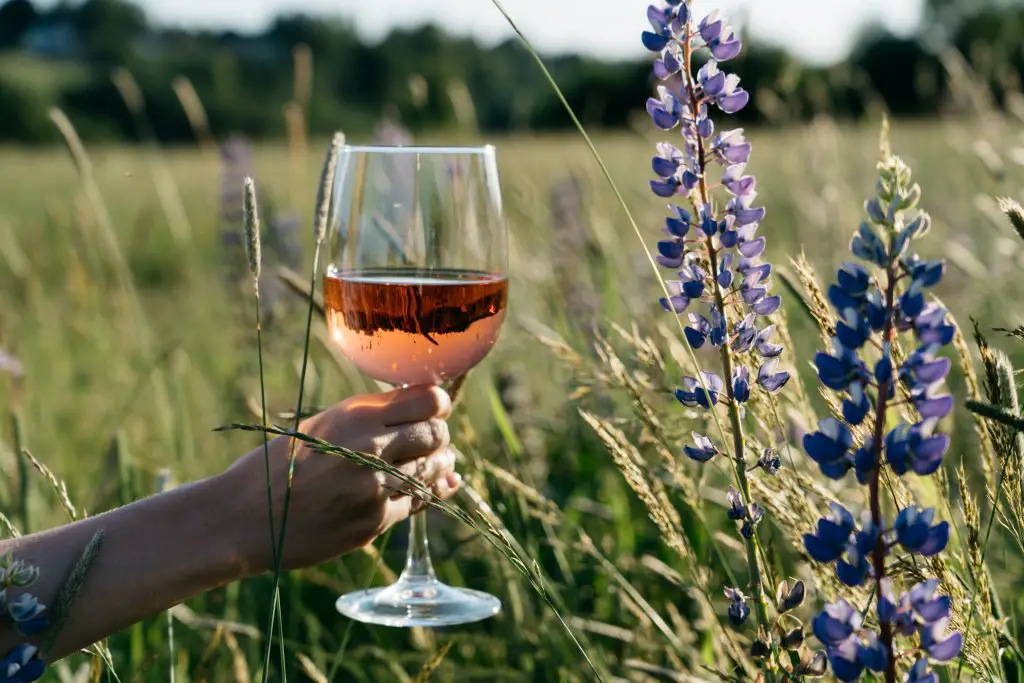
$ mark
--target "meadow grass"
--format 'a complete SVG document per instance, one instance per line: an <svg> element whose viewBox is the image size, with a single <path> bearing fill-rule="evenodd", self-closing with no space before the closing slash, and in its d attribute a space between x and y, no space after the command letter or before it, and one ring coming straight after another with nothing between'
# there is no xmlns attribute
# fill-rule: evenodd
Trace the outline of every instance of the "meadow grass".
<svg viewBox="0 0 1024 683"><path fill-rule="evenodd" d="M743 574L742 546L717 523L727 481L724 472L695 470L678 459L693 418L672 399L671 390L690 361L671 322L656 308L657 286L635 237L582 140L574 135L495 138L512 243L510 314L500 344L468 381L451 428L472 490L456 502L485 509L530 566L527 576L464 524L441 523L431 537L435 563L442 579L496 593L506 606L496 619L460 629L403 631L351 625L333 611L334 597L400 565L402 533L387 548L352 555L332 564L282 577L282 631L293 680L590 681L578 648L549 607L555 605L605 680L721 680L714 667L743 646L723 625L721 586L730 572ZM180 482L213 473L259 443L258 435L211 431L219 424L260 422L260 376L253 332L251 280L232 278L246 263L240 245L223 245L217 161L192 149L151 150L105 146L87 149L96 188L90 197L65 150L0 149L0 347L22 359L24 379L0 378L0 408L19 416L20 436L7 431L0 445L0 510L26 532L63 522L63 507L48 483L18 456L24 446L63 481L77 509L94 513L152 492L164 467ZM1024 169L979 150L978 128L969 121L895 122L892 145L915 169L936 227L923 256L949 258L949 273L936 292L970 334L968 316L1014 359L1018 346L989 330L1018 325L1024 246L998 209L995 196L1024 197ZM751 166L768 213L769 255L779 265L802 248L823 283L843 259L875 176L877 126L841 126L823 118L803 128L747 130L756 150ZM210 680L249 680L262 672L273 581L267 576L219 590L174 609L174 648L168 649L167 617L157 617L109 640L121 680ZM274 417L294 410L307 308L302 300L280 291L261 329L267 410ZM594 141L650 244L657 239L661 207L647 195L650 139L637 133L596 134ZM295 177L317 178L317 153L297 158L293 148L258 146L254 172L264 207L297 209L311 226L314 186L294 188ZM375 387L325 343L321 322L314 320L304 405L322 405ZM811 604L818 605L827 582L802 563L788 536L809 526L787 490L758 491L794 513L761 528L772 564L808 581ZM1010 590L1024 578L1012 519L1005 519L981 553L1014 635L1022 601ZM963 462L966 492L980 502L984 531L989 509L972 416L957 409L948 471ZM787 313L796 358L810 358L821 345L816 323L788 296ZM1002 118L986 130L988 150L1007 149L1024 125ZM798 448L793 448L794 479L824 497L829 492ZM965 555L971 523L958 496L942 512L963 527ZM814 424L791 409L782 419L794 435ZM97 200L102 202L124 262L113 256ZM569 178L578 182L580 197L559 205ZM313 231L301 229L307 260L312 258ZM262 280L274 278L274 254L268 251ZM978 578L970 575L960 591L966 603ZM962 372L951 383L958 398L966 396ZM181 213L167 210L167 196L179 196ZM810 393L814 372L798 365ZM61 671L88 665L74 657Z"/></svg>

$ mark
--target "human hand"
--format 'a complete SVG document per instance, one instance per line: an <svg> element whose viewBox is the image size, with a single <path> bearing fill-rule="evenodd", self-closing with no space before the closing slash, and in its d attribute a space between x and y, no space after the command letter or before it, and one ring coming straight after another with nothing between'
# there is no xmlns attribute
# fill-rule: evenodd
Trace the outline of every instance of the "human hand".
<svg viewBox="0 0 1024 683"><path fill-rule="evenodd" d="M397 491L408 487L393 476L382 477L376 470L341 457L319 454L302 442L295 443L295 466L284 553L284 567L289 569L317 564L368 544L387 529L421 509L423 502ZM443 500L457 491L462 479L454 472L454 453L448 448L449 436L446 420L452 409L450 397L436 386L418 386L386 393L354 396L301 423L298 431L341 447L376 456L426 484ZM245 537L242 550L253 573L272 569L264 455L262 446L242 457L222 475L227 480L226 489L238 502ZM291 439L281 436L269 443L275 538L280 534L286 487Z"/></svg>

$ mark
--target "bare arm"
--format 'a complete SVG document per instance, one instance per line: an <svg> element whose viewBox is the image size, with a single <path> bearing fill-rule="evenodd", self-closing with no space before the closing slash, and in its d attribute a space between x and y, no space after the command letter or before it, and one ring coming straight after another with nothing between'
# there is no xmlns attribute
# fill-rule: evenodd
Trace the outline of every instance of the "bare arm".
<svg viewBox="0 0 1024 683"><path fill-rule="evenodd" d="M94 534L101 529L104 534L103 545L51 655L55 659L86 646L137 621L199 593L259 571L245 546L246 528L254 526L231 494L224 474L139 501L107 513L58 528L5 542L2 549L12 548L15 557L35 564L41 571L40 580L29 589L43 604L51 605L59 587ZM0 638L0 652L6 652L17 644L17 636L6 630Z"/></svg>
<svg viewBox="0 0 1024 683"><path fill-rule="evenodd" d="M29 590L44 604L50 605L62 582L98 529L103 531L103 545L49 657L54 660L97 641L137 621L215 587L272 569L263 448L248 453L222 474L145 499L98 516L25 537L0 542L0 554L10 549L16 558L38 566L42 576ZM371 471L340 458L319 455L299 446L285 553L286 568L320 563L368 543L414 510L409 496L398 496L380 483ZM457 489L445 422L451 407L448 396L438 389L420 387L378 395L355 397L305 422L301 428L305 432L358 451L375 454L426 481L444 498ZM280 525L290 443L280 437L271 443L270 454L276 522ZM0 634L0 656L15 647L22 639L5 627Z"/></svg>

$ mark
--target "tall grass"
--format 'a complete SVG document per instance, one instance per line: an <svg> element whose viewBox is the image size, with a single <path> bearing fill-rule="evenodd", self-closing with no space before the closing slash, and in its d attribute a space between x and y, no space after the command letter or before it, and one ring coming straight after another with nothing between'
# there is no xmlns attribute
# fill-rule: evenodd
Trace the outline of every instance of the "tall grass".
<svg viewBox="0 0 1024 683"><path fill-rule="evenodd" d="M719 521L730 471L698 471L682 461L679 448L691 430L715 426L673 404L672 382L698 362L651 300L658 287L637 238L652 239L658 208L643 200L648 143L635 134L600 134L585 142L572 135L497 139L511 240L512 306L502 341L465 387L454 420L470 490L450 506L432 546L439 573L453 582L487 589L501 597L507 608L494 620L444 633L375 629L343 621L333 610L334 597L397 565L402 549L387 543L314 569L279 574L281 601L275 607L275 577L261 577L196 598L109 641L109 660L122 680L237 681L277 675L266 653L284 649L280 674L293 680L628 681L753 680L747 663L750 638L727 627L720 590L745 571L744 552ZM217 159L191 151L88 148L71 135L71 121L55 113L73 155L0 149L0 224L13 226L0 253L0 348L20 357L26 372L19 382L0 373L0 406L13 416L0 447L0 511L13 527L37 530L63 521L65 505L95 513L119 503L115 491L151 492L144 484L167 466L180 481L212 473L261 441L260 426L294 419L308 408L307 398L292 404L297 382L321 405L371 387L329 348L311 305L295 297L260 328L259 358L253 351L251 288L225 279L216 212ZM1022 296L1023 245L1004 216L987 214L995 184L984 161L962 143L975 135L971 121L894 122L892 141L915 167L936 223L931 256L950 255L950 272L938 295L962 322L975 317L990 349L1004 348L1006 363L962 339L953 391L1002 408L988 412L1004 422L1021 419L1008 394L1022 349L994 327L1012 329L1022 322L1011 304ZM949 427L956 439L943 485L911 485L914 493L944 503L957 534L947 563L933 568L955 599L959 626L970 634L960 680L1018 680L1023 544L1017 425L993 427L958 409ZM806 247L807 260L789 269L796 292L784 312L794 360L808 358L831 323L814 271L830 273L857 218L877 157L876 126L841 127L825 118L808 127L753 131L761 195L771 210L773 259ZM770 507L762 551L774 574L804 579L814 604L833 591L834 577L805 561L798 536L812 526L822 503L848 493L823 484L795 445L779 478L754 481L753 495ZM571 174L581 190L576 272L598 289L591 319L566 322L566 298L578 284L552 265L560 244L551 197ZM806 364L795 362L801 385L777 405L761 407L754 442L770 433L789 446L831 408L835 398L809 390ZM306 153L293 148L258 147L254 175L275 206L305 197L274 171L293 167L315 178ZM1002 195L1024 187L1024 173L1006 164ZM256 434L209 431L227 421L251 425ZM1020 123L1006 119L996 150L1019 134ZM175 230L183 224L166 202L176 196L190 230ZM23 453L28 447L54 478L43 477ZM115 440L133 459L105 457Z"/></svg>

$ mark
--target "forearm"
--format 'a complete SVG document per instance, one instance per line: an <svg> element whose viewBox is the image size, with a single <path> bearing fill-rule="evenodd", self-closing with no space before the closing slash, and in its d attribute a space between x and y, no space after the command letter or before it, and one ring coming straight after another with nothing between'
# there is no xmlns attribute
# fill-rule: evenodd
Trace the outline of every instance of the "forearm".
<svg viewBox="0 0 1024 683"><path fill-rule="evenodd" d="M59 587L96 531L103 530L103 545L49 657L54 660L95 642L135 622L207 590L264 570L253 561L254 524L236 503L224 474L171 490L112 511L65 526L0 543L0 553L11 548L16 558L35 564L41 571L40 579L30 590L44 604L50 607ZM18 644L18 636L4 628L0 636L0 655Z"/></svg>

